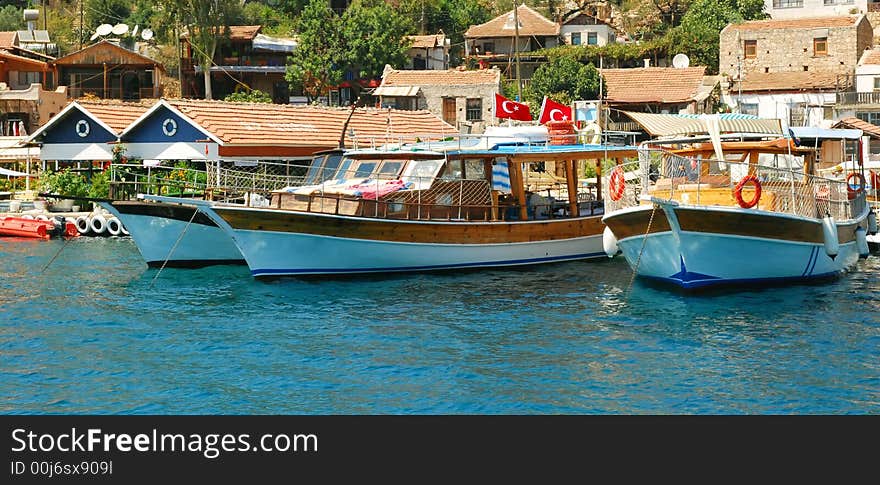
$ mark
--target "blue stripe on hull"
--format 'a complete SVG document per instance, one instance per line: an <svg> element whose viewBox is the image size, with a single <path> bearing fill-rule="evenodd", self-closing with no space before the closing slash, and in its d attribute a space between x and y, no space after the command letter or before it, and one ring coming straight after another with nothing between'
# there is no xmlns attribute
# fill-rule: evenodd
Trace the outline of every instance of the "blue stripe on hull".
<svg viewBox="0 0 880 485"><path fill-rule="evenodd" d="M356 269L346 268L323 268L301 269L259 269L250 271L253 276L268 276L310 274L333 274L356 273L395 272L421 271L500 266L509 266L556 262L607 257L604 252L597 252L563 256L502 261L473 263L461 263L455 264L394 267L360 268Z"/></svg>
<svg viewBox="0 0 880 485"><path fill-rule="evenodd" d="M712 279L685 281L673 278L651 276L647 275L639 275L639 277L649 280L666 284L671 284L685 290L719 287L756 285L757 286L766 286L796 283L806 283L838 277L844 272L842 271L796 277L751 278L745 279Z"/></svg>

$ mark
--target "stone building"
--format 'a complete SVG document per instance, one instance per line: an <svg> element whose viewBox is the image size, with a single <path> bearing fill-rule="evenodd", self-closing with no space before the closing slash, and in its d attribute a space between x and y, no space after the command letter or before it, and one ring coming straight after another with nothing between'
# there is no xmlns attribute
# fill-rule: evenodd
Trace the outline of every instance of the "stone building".
<svg viewBox="0 0 880 485"><path fill-rule="evenodd" d="M720 32L719 72L729 80L724 101L741 112L780 119L790 126L816 126L829 124L832 120L837 91L846 90L852 85L855 68L864 51L872 46L873 28L864 15L851 16L753 21L729 25Z"/></svg>
<svg viewBox="0 0 880 485"><path fill-rule="evenodd" d="M380 106L408 110L418 110L427 109L460 131L467 133L482 133L486 126L495 124L494 110L494 94L501 91L501 72L497 69L463 70L459 69L441 70L397 70L386 65L381 85L373 92L373 96L378 98Z"/></svg>

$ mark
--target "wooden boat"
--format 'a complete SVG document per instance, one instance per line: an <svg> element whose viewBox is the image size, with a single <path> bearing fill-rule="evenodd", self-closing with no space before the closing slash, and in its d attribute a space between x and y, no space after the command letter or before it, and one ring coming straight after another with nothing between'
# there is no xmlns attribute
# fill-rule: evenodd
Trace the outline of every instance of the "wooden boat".
<svg viewBox="0 0 880 485"><path fill-rule="evenodd" d="M866 201L863 177L859 186L814 175L815 150L795 145L792 139L781 138L773 140L692 144L682 149L641 147L638 164L616 166L607 174L608 206L603 220L608 228L605 238L606 251L610 256L620 251L637 276L687 289L735 285L745 286L790 282L803 282L837 276L868 255L867 234L876 230L876 220ZM791 161L803 160L802 167Z"/></svg>
<svg viewBox="0 0 880 485"><path fill-rule="evenodd" d="M635 156L635 147L569 144L549 138L544 127L528 127L525 134L514 129L497 128L480 139L347 151L336 172L320 184L274 191L269 208L260 208L207 204L199 206L217 225L227 231L246 260L254 276L371 273L441 270L526 265L603 257L602 234L603 202L600 195L579 183L576 168L579 162ZM528 166L541 165L558 180L537 193L538 187L528 185ZM172 199L151 197L168 203Z"/></svg>

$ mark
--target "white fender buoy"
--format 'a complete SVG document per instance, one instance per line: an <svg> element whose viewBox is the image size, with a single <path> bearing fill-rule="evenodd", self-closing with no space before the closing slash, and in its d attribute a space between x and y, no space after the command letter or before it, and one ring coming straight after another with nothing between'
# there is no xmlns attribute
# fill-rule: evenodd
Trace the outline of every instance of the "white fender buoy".
<svg viewBox="0 0 880 485"><path fill-rule="evenodd" d="M620 252L619 245L616 237L610 229L610 228L606 226L603 231L603 248L608 257L612 258Z"/></svg>
<svg viewBox="0 0 880 485"><path fill-rule="evenodd" d="M823 236L825 251L827 255L833 259L839 254L839 243L837 226L833 217L831 216L827 216L822 219Z"/></svg>
<svg viewBox="0 0 880 485"><path fill-rule="evenodd" d="M92 232L97 235L101 235L106 233L107 227L107 222L105 218L101 214L97 214L92 216L89 220L89 226Z"/></svg>
<svg viewBox="0 0 880 485"><path fill-rule="evenodd" d="M867 232L870 234L876 234L878 231L878 227L876 214L872 208L868 215L868 225Z"/></svg>
<svg viewBox="0 0 880 485"><path fill-rule="evenodd" d="M120 225L121 235L125 236L129 236L130 235L129 231L125 228L124 224L121 223L121 221L120 221Z"/></svg>
<svg viewBox="0 0 880 485"><path fill-rule="evenodd" d="M117 218L113 217L106 220L106 228L108 233L112 236L119 236L121 233L121 224Z"/></svg>
<svg viewBox="0 0 880 485"><path fill-rule="evenodd" d="M21 216L22 219L34 220L34 216L29 214L26 214Z"/></svg>
<svg viewBox="0 0 880 485"><path fill-rule="evenodd" d="M82 235L86 235L90 233L91 230L88 218L85 216L78 216L75 220L75 224L78 232Z"/></svg>
<svg viewBox="0 0 880 485"><path fill-rule="evenodd" d="M47 221L49 221L49 217L43 214L40 214L35 217L36 220Z"/></svg>
<svg viewBox="0 0 880 485"><path fill-rule="evenodd" d="M858 227L855 232L857 248L861 258L867 258L870 253L870 249L867 240L867 232L863 227Z"/></svg>

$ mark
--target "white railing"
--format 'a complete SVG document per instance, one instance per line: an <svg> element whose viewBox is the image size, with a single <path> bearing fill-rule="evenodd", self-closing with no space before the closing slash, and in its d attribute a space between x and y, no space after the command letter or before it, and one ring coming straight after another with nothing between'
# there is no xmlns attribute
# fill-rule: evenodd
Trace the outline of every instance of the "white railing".
<svg viewBox="0 0 880 485"><path fill-rule="evenodd" d="M830 215L839 220L848 220L861 213L866 204L864 192L846 182L803 173L796 159L781 156L777 159L782 167L726 161L682 157L665 151L640 149L639 160L619 165L610 165L603 168L602 183L607 212L646 203L644 195L659 199L700 206L740 206L735 196L735 189L747 176L754 175L761 187L761 195L754 209L786 213L814 218ZM741 197L747 205L755 198L754 183L742 183ZM621 189L620 178L625 181Z"/></svg>

